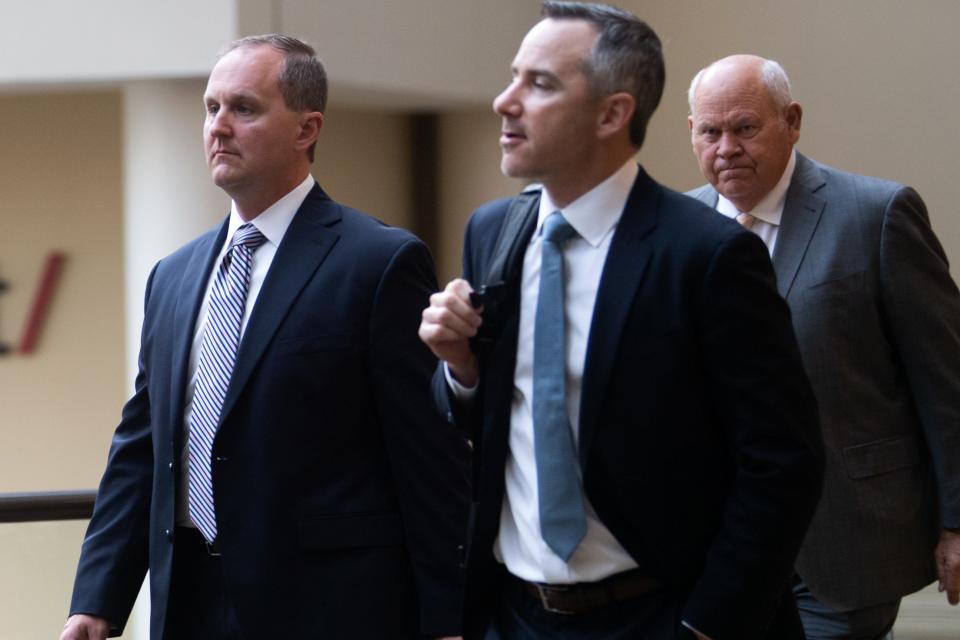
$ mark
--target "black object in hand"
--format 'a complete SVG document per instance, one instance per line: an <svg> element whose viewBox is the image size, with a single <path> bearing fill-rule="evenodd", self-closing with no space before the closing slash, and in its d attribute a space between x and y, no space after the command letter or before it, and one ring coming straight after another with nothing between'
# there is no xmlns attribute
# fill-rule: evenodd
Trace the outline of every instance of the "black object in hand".
<svg viewBox="0 0 960 640"><path fill-rule="evenodd" d="M502 282L484 284L477 290L470 293L470 304L475 309L482 309L483 323L479 329L477 334L471 341L475 352L481 344L492 345L499 336L503 319L503 307L505 302L504 298L507 293L506 285Z"/></svg>

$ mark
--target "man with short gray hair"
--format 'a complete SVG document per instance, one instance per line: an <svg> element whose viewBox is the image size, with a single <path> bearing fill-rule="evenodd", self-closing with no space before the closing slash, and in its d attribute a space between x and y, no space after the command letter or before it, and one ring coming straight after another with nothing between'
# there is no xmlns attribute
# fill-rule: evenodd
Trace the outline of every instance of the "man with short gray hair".
<svg viewBox="0 0 960 640"><path fill-rule="evenodd" d="M604 4L545 2L541 19L525 36L514 59L511 81L492 104L501 121L502 172L542 184L515 198L488 203L473 213L465 235L463 275L431 298L419 335L445 363L434 378L438 405L473 438L477 511L468 560L466 637L470 640L631 640L635 639L798 640L803 636L789 584L794 556L817 500L822 458L812 393L802 369L786 306L776 292L769 258L760 240L696 201L665 188L648 176L635 158L665 83L660 40L650 26L630 13ZM746 325L764 334L764 340L744 344L740 338ZM750 398L759 391L778 399L757 409Z"/></svg>
<svg viewBox="0 0 960 640"><path fill-rule="evenodd" d="M689 126L693 149L708 184L690 193L760 236L771 252L779 291L789 303L805 366L816 394L827 453L824 493L796 562L795 592L808 639L881 639L893 627L901 598L937 578L951 605L960 601L960 295L949 273L946 256L929 223L925 206L916 191L892 182L846 173L816 162L795 151L803 110L791 97L788 78L778 63L755 56L739 55L721 59L698 73L691 84ZM750 327L745 340L761 338Z"/></svg>

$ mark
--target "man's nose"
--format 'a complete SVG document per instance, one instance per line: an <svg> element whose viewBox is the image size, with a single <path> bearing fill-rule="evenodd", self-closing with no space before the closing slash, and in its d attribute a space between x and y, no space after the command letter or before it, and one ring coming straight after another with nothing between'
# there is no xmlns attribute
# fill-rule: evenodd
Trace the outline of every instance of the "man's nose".
<svg viewBox="0 0 960 640"><path fill-rule="evenodd" d="M216 137L223 137L229 135L231 129L229 117L225 109L221 109L215 113L208 115L208 131L211 136Z"/></svg>
<svg viewBox="0 0 960 640"><path fill-rule="evenodd" d="M719 142L717 151L718 155L725 158L737 155L742 149L738 137L730 131L723 131L721 135Z"/></svg>
<svg viewBox="0 0 960 640"><path fill-rule="evenodd" d="M499 115L503 116L516 117L521 112L520 104L516 94L516 82L512 82L493 100L493 110Z"/></svg>

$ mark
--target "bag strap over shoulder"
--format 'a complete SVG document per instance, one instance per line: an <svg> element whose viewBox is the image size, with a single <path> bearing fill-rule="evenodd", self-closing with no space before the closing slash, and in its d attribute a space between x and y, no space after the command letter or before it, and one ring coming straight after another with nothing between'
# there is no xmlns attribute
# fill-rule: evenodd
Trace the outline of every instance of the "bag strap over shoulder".
<svg viewBox="0 0 960 640"><path fill-rule="evenodd" d="M493 285L500 286L515 282L518 275L527 242L536 223L542 186L533 184L526 187L510 204L496 242L490 267L484 285L488 288Z"/></svg>
<svg viewBox="0 0 960 640"><path fill-rule="evenodd" d="M483 307L484 323L471 343L475 352L482 353L497 341L501 332L503 323L513 312L527 242L536 224L542 186L535 184L524 189L510 204L494 247L489 269L482 284L470 297L474 307Z"/></svg>

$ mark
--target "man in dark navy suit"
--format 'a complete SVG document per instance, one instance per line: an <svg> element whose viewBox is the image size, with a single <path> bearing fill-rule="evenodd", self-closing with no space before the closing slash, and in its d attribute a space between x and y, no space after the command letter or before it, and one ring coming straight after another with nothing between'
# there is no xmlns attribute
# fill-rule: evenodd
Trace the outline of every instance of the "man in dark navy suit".
<svg viewBox="0 0 960 640"><path fill-rule="evenodd" d="M472 217L466 233L463 276L432 297L419 334L445 363L435 379L438 400L474 441L476 511L467 569L467 637L510 640L550 639L587 640L702 638L734 640L803 638L790 584L792 563L818 498L823 462L814 400L803 371L787 307L777 293L771 264L762 241L703 205L657 184L634 161L663 90L664 68L659 39L647 25L625 11L597 4L546 2L542 20L526 35L514 60L512 81L493 103L502 120L502 172L542 183L542 191L484 205Z"/></svg>
<svg viewBox="0 0 960 640"><path fill-rule="evenodd" d="M275 35L246 38L231 45L213 68L205 93L204 145L214 182L233 198L230 215L221 225L157 263L148 281L137 385L117 428L82 552L63 640L97 639L121 634L145 572L150 568L151 639L360 638L370 640L456 636L460 633L462 588L459 547L466 528L467 484L464 443L431 410L430 379L437 361L417 338L419 314L435 284L430 253L417 238L331 200L309 174L326 102L326 74L311 48L298 40Z"/></svg>

